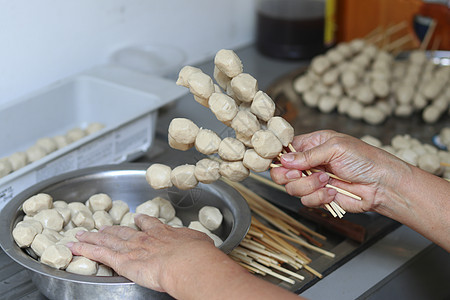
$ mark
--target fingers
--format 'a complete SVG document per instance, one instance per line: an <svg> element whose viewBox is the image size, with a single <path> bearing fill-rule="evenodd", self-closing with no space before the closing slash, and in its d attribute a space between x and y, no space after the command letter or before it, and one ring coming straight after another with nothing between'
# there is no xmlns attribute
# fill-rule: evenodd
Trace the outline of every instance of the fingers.
<svg viewBox="0 0 450 300"><path fill-rule="evenodd" d="M157 218L151 217L147 215L141 214L137 214L135 217L135 224L143 231L148 231L154 229L154 227L160 226L164 224L159 220Z"/></svg>
<svg viewBox="0 0 450 300"><path fill-rule="evenodd" d="M334 189L330 188L320 188L312 193L301 197L301 201L303 205L310 207L319 207L323 205L331 202L334 200L337 193Z"/></svg>
<svg viewBox="0 0 450 300"><path fill-rule="evenodd" d="M286 190L289 194L293 196L302 197L310 194L322 188L327 184L329 180L329 176L325 173L315 173L309 176L301 178L297 180L289 182L285 185Z"/></svg>
<svg viewBox="0 0 450 300"><path fill-rule="evenodd" d="M115 251L108 248L96 245L89 244L87 243L80 242L76 243L67 243L67 247L72 251L73 255L82 256L101 263L105 264L114 268L117 263L117 254Z"/></svg>
<svg viewBox="0 0 450 300"><path fill-rule="evenodd" d="M287 183L298 179L302 177L302 174L300 170L292 169L288 169L283 167L280 167L276 168L272 168L270 172L273 181L277 183L278 184L283 185L287 184Z"/></svg>
<svg viewBox="0 0 450 300"><path fill-rule="evenodd" d="M124 240L117 236L103 232L89 232L83 231L79 233L77 233L76 238L81 242L89 243L95 245L104 246L102 247L107 247L116 251L123 248L124 246Z"/></svg>
<svg viewBox="0 0 450 300"><path fill-rule="evenodd" d="M126 226L107 226L103 228L102 227L100 231L99 232L108 234L114 236L115 236L123 240L128 240L138 232L137 230Z"/></svg>

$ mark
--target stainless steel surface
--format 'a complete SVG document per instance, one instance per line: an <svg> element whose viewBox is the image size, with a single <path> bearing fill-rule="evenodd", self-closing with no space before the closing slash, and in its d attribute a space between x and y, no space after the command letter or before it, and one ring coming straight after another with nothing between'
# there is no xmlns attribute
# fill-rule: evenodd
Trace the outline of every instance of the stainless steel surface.
<svg viewBox="0 0 450 300"><path fill-rule="evenodd" d="M40 263L32 258L16 245L12 237L11 233L16 223L22 219L24 214L21 208L22 203L29 197L38 193L48 193L55 199L59 199L69 202L80 201L84 202L93 194L102 192L108 194L114 199L120 199L127 202L133 212L138 204L157 196L161 196L171 200L177 211L177 215L185 224L198 219L197 215L200 208L205 205L212 205L218 207L225 216L221 228L214 232L225 241L219 248L227 253L237 246L245 235L250 225L250 210L244 199L233 189L221 182L205 185L201 184L195 189L185 192L181 192L174 188L166 190L153 190L146 181L145 172L149 165L148 163L127 163L127 164L103 166L74 171L45 181L33 186L16 196L0 213L0 243L3 251L15 261L27 269L31 280L44 295L51 299L160 299L171 298L166 294L156 292L139 286L120 276L110 277L83 276L55 269Z"/></svg>

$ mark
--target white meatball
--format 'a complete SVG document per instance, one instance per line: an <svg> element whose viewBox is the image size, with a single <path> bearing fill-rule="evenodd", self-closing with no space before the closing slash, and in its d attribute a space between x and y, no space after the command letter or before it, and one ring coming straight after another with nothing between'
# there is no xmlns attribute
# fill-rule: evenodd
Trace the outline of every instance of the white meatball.
<svg viewBox="0 0 450 300"><path fill-rule="evenodd" d="M208 99L214 91L214 84L211 78L207 75L202 72L195 72L188 77L188 83L190 91L193 95L206 99Z"/></svg>
<svg viewBox="0 0 450 300"><path fill-rule="evenodd" d="M29 198L23 203L22 208L25 213L30 216L33 216L43 209L48 209L52 208L53 204L53 198L49 195L44 193L40 193L38 194L33 196Z"/></svg>
<svg viewBox="0 0 450 300"><path fill-rule="evenodd" d="M268 121L267 126L268 130L272 132L279 140L282 144L282 145L286 147L287 146L292 142L294 135L294 129L284 118L276 116L277 117L273 117Z"/></svg>
<svg viewBox="0 0 450 300"><path fill-rule="evenodd" d="M176 84L179 85L189 88L188 79L191 75L195 73L202 72L201 69L195 67L189 66L185 66L180 70Z"/></svg>
<svg viewBox="0 0 450 300"><path fill-rule="evenodd" d="M63 217L64 223L63 221L63 226L66 226L71 220L71 211L67 206L65 207L55 207L54 205L53 209L54 209Z"/></svg>
<svg viewBox="0 0 450 300"><path fill-rule="evenodd" d="M36 235L40 233L37 228L29 224L24 224L21 226L17 226L13 229L12 234L13 238L17 245L21 248L25 248L30 246L34 239Z"/></svg>
<svg viewBox="0 0 450 300"><path fill-rule="evenodd" d="M69 204L68 202L68 207L71 211L71 213L72 217L76 215L77 212L83 211L87 214L93 215L89 208L85 206L86 205L80 202L70 202Z"/></svg>
<svg viewBox="0 0 450 300"><path fill-rule="evenodd" d="M72 216L72 222L73 222L75 226L82 227L86 228L87 230L91 230L95 228L95 223L93 218L92 213L81 210Z"/></svg>
<svg viewBox="0 0 450 300"><path fill-rule="evenodd" d="M200 209L198 214L198 218L201 224L206 228L211 231L213 231L219 228L222 223L223 219L223 216L219 209L215 207L211 206L205 206Z"/></svg>
<svg viewBox="0 0 450 300"><path fill-rule="evenodd" d="M42 254L41 258L41 262L54 268L60 269L64 269L68 266L72 259L72 253L70 249L63 245L52 245L47 247Z"/></svg>
<svg viewBox="0 0 450 300"><path fill-rule="evenodd" d="M7 158L1 158L0 161L0 178L5 176L12 172L13 170L12 164L11 164L9 159Z"/></svg>
<svg viewBox="0 0 450 300"><path fill-rule="evenodd" d="M338 70L336 69L332 69L328 70L323 74L322 81L325 85L329 86L332 85L338 81L339 75L340 74Z"/></svg>
<svg viewBox="0 0 450 300"><path fill-rule="evenodd" d="M254 114L248 111L239 111L233 119L231 123L231 127L238 133L245 136L250 137L257 131L260 129L260 124L258 120Z"/></svg>
<svg viewBox="0 0 450 300"><path fill-rule="evenodd" d="M45 250L47 248L50 246L55 245L58 240L54 237L53 236L41 233L42 234L37 234L34 239L30 246L36 255L41 256Z"/></svg>
<svg viewBox="0 0 450 300"><path fill-rule="evenodd" d="M305 104L309 107L317 107L319 101L320 95L320 94L315 91L307 91L303 94L302 98Z"/></svg>
<svg viewBox="0 0 450 300"><path fill-rule="evenodd" d="M193 96L194 98L196 102L197 102L205 107L209 108L209 103L208 105L209 100L208 98L204 98L194 95Z"/></svg>
<svg viewBox="0 0 450 300"><path fill-rule="evenodd" d="M86 127L85 132L89 135L99 131L106 127L105 126L105 125L101 123L96 122L92 122Z"/></svg>
<svg viewBox="0 0 450 300"><path fill-rule="evenodd" d="M364 108L362 104L356 101L352 100L351 99L351 103L350 103L348 108L347 113L350 118L358 120L362 118L363 116L363 110Z"/></svg>
<svg viewBox="0 0 450 300"><path fill-rule="evenodd" d="M214 66L213 76L216 81L221 88L226 89L228 84L230 83L231 79L221 71L219 69L217 66Z"/></svg>
<svg viewBox="0 0 450 300"><path fill-rule="evenodd" d="M236 139L237 139L243 143L246 147L252 148L251 140L252 136L247 136L242 134L238 132L236 132Z"/></svg>
<svg viewBox="0 0 450 300"><path fill-rule="evenodd" d="M311 62L311 67L314 72L320 75L324 73L331 65L331 64L328 58L323 55L319 55L315 57L314 57Z"/></svg>
<svg viewBox="0 0 450 300"><path fill-rule="evenodd" d="M229 96L222 93L213 93L209 99L209 106L211 110L219 121L226 123L231 122L238 112L238 108L234 99Z"/></svg>
<svg viewBox="0 0 450 300"><path fill-rule="evenodd" d="M371 88L375 96L383 98L388 96L390 92L390 87L388 81L384 80L373 80L371 84Z"/></svg>
<svg viewBox="0 0 450 300"><path fill-rule="evenodd" d="M235 77L231 80L231 86L233 93L237 99L243 102L248 102L246 103L252 102L255 95L258 90L257 80L249 74L245 73L241 73Z"/></svg>
<svg viewBox="0 0 450 300"><path fill-rule="evenodd" d="M207 184L216 181L220 178L220 166L219 162L206 158L197 162L195 167L194 174L196 178L199 182L205 183Z"/></svg>
<svg viewBox="0 0 450 300"><path fill-rule="evenodd" d="M124 226L128 227L138 230L140 229L136 226L134 219L134 215L135 217L136 213L128 212L123 217L120 223L120 226Z"/></svg>
<svg viewBox="0 0 450 300"><path fill-rule="evenodd" d="M69 143L69 142L66 136L62 135L57 135L59 136L54 136L53 139L57 147L57 149L60 149L66 147Z"/></svg>
<svg viewBox="0 0 450 300"><path fill-rule="evenodd" d="M198 221L193 221L189 224L188 228L202 232L206 234L213 240L216 247L218 247L224 242L218 236L212 233L206 228Z"/></svg>
<svg viewBox="0 0 450 300"><path fill-rule="evenodd" d="M403 84L396 89L395 93L398 103L403 104L410 104L412 101L415 91L413 87L409 85Z"/></svg>
<svg viewBox="0 0 450 300"><path fill-rule="evenodd" d="M271 98L265 93L263 91L259 91L256 93L250 108L250 111L260 119L266 122L274 115L275 111L275 104Z"/></svg>
<svg viewBox="0 0 450 300"><path fill-rule="evenodd" d="M434 154L428 153L419 156L417 163L417 166L423 170L428 172L432 174L436 174L437 175L441 170L440 160L438 156Z"/></svg>
<svg viewBox="0 0 450 300"><path fill-rule="evenodd" d="M371 106L367 107L363 108L362 116L363 120L372 125L376 125L381 124L384 120L385 122L386 117L385 113L382 110L375 106Z"/></svg>
<svg viewBox="0 0 450 300"><path fill-rule="evenodd" d="M105 265L99 263L97 271L95 275L96 276L113 276L113 270L109 267Z"/></svg>
<svg viewBox="0 0 450 300"><path fill-rule="evenodd" d="M182 190L185 190L193 188L198 184L198 182L194 174L195 169L194 165L185 164L187 165L182 165L177 167L172 170L171 176L171 180L173 184L173 185Z"/></svg>
<svg viewBox="0 0 450 300"><path fill-rule="evenodd" d="M216 67L228 77L232 78L240 74L243 70L243 66L241 61L234 51L230 50L222 49L217 52L215 56L214 63Z"/></svg>
<svg viewBox="0 0 450 300"><path fill-rule="evenodd" d="M314 80L310 77L306 75L305 75L297 77L294 81L293 84L293 86L294 90L298 93L303 93L307 91L313 86L314 82Z"/></svg>
<svg viewBox="0 0 450 300"><path fill-rule="evenodd" d="M38 212L34 217L34 219L40 222L44 228L47 228L52 229L56 231L61 231L63 227L64 222L64 218L59 214L57 210L53 209L43 209Z"/></svg>
<svg viewBox="0 0 450 300"><path fill-rule="evenodd" d="M156 197L151 200L151 201L159 206L159 217L168 221L172 220L175 217L176 211L171 202L168 200L164 198L160 197Z"/></svg>
<svg viewBox="0 0 450 300"><path fill-rule="evenodd" d="M174 227L182 227L184 226L182 222L182 220L177 217L172 218L169 222L168 220L167 225Z"/></svg>
<svg viewBox="0 0 450 300"><path fill-rule="evenodd" d="M367 85L364 84L364 85L359 86L356 93L356 99L363 104L370 104L374 101L375 97L375 95L372 91L371 87Z"/></svg>
<svg viewBox="0 0 450 300"><path fill-rule="evenodd" d="M57 148L56 144L53 139L48 137L43 137L45 138L41 138L36 141L36 145L44 149L46 153L47 154L48 154L56 150L57 150Z"/></svg>
<svg viewBox="0 0 450 300"><path fill-rule="evenodd" d="M358 81L358 77L356 73L352 71L348 70L346 71L344 71L341 75L341 80L343 85L350 88L356 86L356 85Z"/></svg>
<svg viewBox="0 0 450 300"><path fill-rule="evenodd" d="M374 137L369 135L364 135L366 136L361 137L361 140L373 146L378 148L382 147L382 142L378 139Z"/></svg>
<svg viewBox="0 0 450 300"><path fill-rule="evenodd" d="M184 151L191 149L194 145L196 143L192 143L186 144L177 142L169 133L168 135L168 143L170 147L177 150Z"/></svg>
<svg viewBox="0 0 450 300"><path fill-rule="evenodd" d="M216 133L211 130L207 129L200 129L196 137L195 142L195 147L199 152L204 154L206 155L210 155L215 153L218 151L220 143L221 143L221 139Z"/></svg>
<svg viewBox="0 0 450 300"><path fill-rule="evenodd" d="M129 207L127 203L121 200L115 200L112 202L112 206L108 213L109 213L112 218L113 222L113 224L118 225L126 213L129 212ZM170 174L169 172L168 176L169 182L170 180Z"/></svg>
<svg viewBox="0 0 450 300"><path fill-rule="evenodd" d="M100 210L107 211L112 207L112 200L109 195L103 193L99 193L91 196L88 200L90 209L95 212Z"/></svg>
<svg viewBox="0 0 450 300"><path fill-rule="evenodd" d="M283 145L274 133L270 130L260 130L255 133L252 138L252 144L255 150L258 154L264 158L273 158L277 156L282 151Z"/></svg>
<svg viewBox="0 0 450 300"><path fill-rule="evenodd" d="M82 256L74 256L69 264L66 268L66 271L71 273L83 275L95 275L97 272L98 264L94 261Z"/></svg>
<svg viewBox="0 0 450 300"><path fill-rule="evenodd" d="M169 126L169 131L168 129L169 134L176 142L184 144L192 144L194 143L199 130L199 127L195 123L188 119L184 118L173 118Z"/></svg>
<svg viewBox="0 0 450 300"><path fill-rule="evenodd" d="M85 136L86 136L86 133L80 128L74 128L70 130L66 133L67 142L72 143L79 140Z"/></svg>
<svg viewBox="0 0 450 300"><path fill-rule="evenodd" d="M146 171L146 179L152 188L157 189L162 189L172 187L171 177L171 173L172 171L170 167L162 164L159 164L155 163L150 166Z"/></svg>
<svg viewBox="0 0 450 300"><path fill-rule="evenodd" d="M16 171L26 166L28 162L26 153L22 152L16 152L14 153L8 157L8 160L11 166L11 171ZM2 177L2 172L0 169L0 177ZM1 165L1 161L0 163ZM1 166L0 168L1 170Z"/></svg>
<svg viewBox="0 0 450 300"><path fill-rule="evenodd" d="M439 108L433 105L428 105L430 106L426 107L422 113L422 117L425 122L431 124L437 122L437 121L441 116L444 113Z"/></svg>
<svg viewBox="0 0 450 300"><path fill-rule="evenodd" d="M27 160L31 163L36 161L46 156L46 151L41 147L37 145L34 145L32 146L26 150Z"/></svg>
<svg viewBox="0 0 450 300"><path fill-rule="evenodd" d="M100 229L103 226L111 226L115 223L114 222L112 218L109 213L103 210L98 210L93 214L94 224L94 225L96 229Z"/></svg>
<svg viewBox="0 0 450 300"><path fill-rule="evenodd" d="M271 162L272 164L272 159L269 159L261 157L254 149L247 149L244 155L243 162L243 163L245 167L255 172L263 172L269 169Z"/></svg>
<svg viewBox="0 0 450 300"><path fill-rule="evenodd" d="M401 104L396 107L394 111L394 114L399 117L408 117L412 115L413 111L413 106L409 104Z"/></svg>
<svg viewBox="0 0 450 300"><path fill-rule="evenodd" d="M158 203L151 200L149 200L145 202L136 207L136 213L144 214L153 217L159 217L159 205Z"/></svg>
<svg viewBox="0 0 450 300"><path fill-rule="evenodd" d="M241 181L248 177L249 175L249 170L245 167L241 161L230 162L222 161L220 165L220 174L224 177L232 181Z"/></svg>
<svg viewBox="0 0 450 300"><path fill-rule="evenodd" d="M231 161L235 161L242 160L245 152L245 147L243 143L236 139L231 137L227 137L221 141L218 152L219 156L224 160Z"/></svg>
<svg viewBox="0 0 450 300"><path fill-rule="evenodd" d="M334 111L337 106L338 102L338 100L336 97L329 95L324 95L320 97L318 105L319 110L323 113L329 113L333 111Z"/></svg>

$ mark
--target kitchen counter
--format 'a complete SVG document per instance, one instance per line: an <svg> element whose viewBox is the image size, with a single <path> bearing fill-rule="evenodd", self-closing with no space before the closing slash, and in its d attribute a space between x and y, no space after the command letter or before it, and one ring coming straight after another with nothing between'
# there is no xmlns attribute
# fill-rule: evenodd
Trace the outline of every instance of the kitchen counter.
<svg viewBox="0 0 450 300"><path fill-rule="evenodd" d="M450 297L450 290L447 281L450 275L450 263L449 254L406 226L398 226L378 240L341 265L310 287L301 292L302 296L312 299L443 299ZM196 103L191 95L187 95L179 100L161 109L157 127L157 134L158 140L146 156L142 157L138 161L151 161L165 150L157 144L165 143L167 135L167 129L171 120L176 117L183 117L191 119L200 126L213 130L222 135L226 135L228 128L217 120L213 114L206 108ZM260 89L265 90L277 79L290 72L307 65L306 61L302 62L284 61L267 58L258 53L252 45L236 51L244 63L244 72L249 73L258 79ZM22 267L12 261L1 251L0 256L0 299L46 299L37 290ZM180 153L178 159L187 163L194 163L200 156ZM213 64L211 60L198 66L206 73L213 74Z"/></svg>

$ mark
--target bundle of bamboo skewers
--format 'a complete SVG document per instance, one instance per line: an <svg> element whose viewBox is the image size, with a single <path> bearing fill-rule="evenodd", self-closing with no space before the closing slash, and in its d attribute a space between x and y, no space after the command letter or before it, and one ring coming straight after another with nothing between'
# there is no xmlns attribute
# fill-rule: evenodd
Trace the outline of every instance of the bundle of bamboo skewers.
<svg viewBox="0 0 450 300"><path fill-rule="evenodd" d="M230 253L230 257L236 261L243 267L252 273L258 274L263 276L270 275L290 284L294 284L296 280L303 280L304 276L297 274L295 271L303 269L322 279L322 274L317 271L308 265L312 261L306 253L293 245L294 244L298 245L315 252L334 258L335 254L321 248L322 243L316 239L326 240L326 237L314 231L290 216L240 183L234 182L224 178L222 180L237 190L244 198L247 202L253 214L252 219L251 226L246 236L239 246Z"/></svg>

